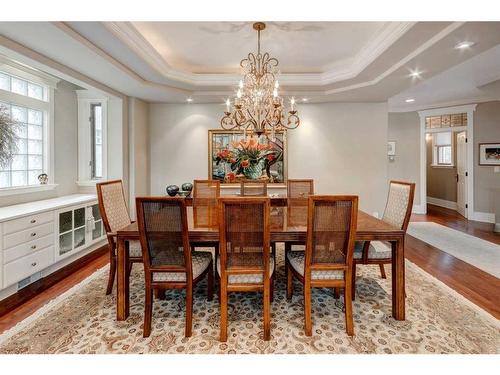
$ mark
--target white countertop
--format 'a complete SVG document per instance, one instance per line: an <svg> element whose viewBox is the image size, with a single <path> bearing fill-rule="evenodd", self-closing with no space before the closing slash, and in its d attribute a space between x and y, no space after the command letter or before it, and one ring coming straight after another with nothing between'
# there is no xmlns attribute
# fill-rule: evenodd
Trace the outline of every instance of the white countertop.
<svg viewBox="0 0 500 375"><path fill-rule="evenodd" d="M29 215L52 210L59 209L64 207L76 205L97 200L97 196L94 194L73 194L50 199L30 202L28 203L14 205L2 207L0 209L0 222L6 221Z"/></svg>

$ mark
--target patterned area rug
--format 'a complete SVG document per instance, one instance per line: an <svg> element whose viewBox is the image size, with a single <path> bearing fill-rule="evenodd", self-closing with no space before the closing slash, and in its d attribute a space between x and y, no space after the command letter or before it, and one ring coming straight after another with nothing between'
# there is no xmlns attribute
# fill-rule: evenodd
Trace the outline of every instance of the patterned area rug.
<svg viewBox="0 0 500 375"><path fill-rule="evenodd" d="M352 339L346 335L342 299L334 299L332 291L327 289L313 290L313 337L306 337L303 332L302 287L296 281L293 300L289 303L285 297L283 250L278 252L278 276L272 308L272 339L268 342L262 341L262 326L261 293L235 293L230 296L228 343L218 342L219 313L217 298L207 303L205 282L196 287L194 302L193 335L189 340L184 337L184 291L167 291L167 300L154 302L152 334L149 338L142 338L143 308L143 279L141 265L134 266L131 284L130 316L126 322L115 322L115 296L104 296L108 269L102 269L13 328L0 336L0 353L310 353L498 353L500 349L500 322L407 261L407 321L397 322L391 317L390 278L390 267L387 267L388 280L380 279L378 266L360 266L357 284L357 297L353 307L355 335Z"/></svg>

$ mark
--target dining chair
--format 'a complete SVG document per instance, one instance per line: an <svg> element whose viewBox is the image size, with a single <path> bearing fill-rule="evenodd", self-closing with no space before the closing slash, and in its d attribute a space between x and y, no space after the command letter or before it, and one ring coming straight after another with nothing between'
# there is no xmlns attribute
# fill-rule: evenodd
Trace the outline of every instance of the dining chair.
<svg viewBox="0 0 500 375"><path fill-rule="evenodd" d="M381 220L392 225L397 228L402 230L406 233L410 218L413 205L415 187L415 183L396 181L390 181L388 196L384 213ZM386 277L384 264L390 264L392 260L392 249L390 243L377 241L373 243L369 241L357 241L355 245L354 256L354 262L352 275L353 279L352 284L353 292L352 290L353 300L355 296L356 265L361 264L379 264L382 279Z"/></svg>
<svg viewBox="0 0 500 375"><path fill-rule="evenodd" d="M262 197L225 197L219 199L219 229L220 257L217 261L217 271L220 277L220 341L227 342L228 310L228 293L239 291L243 292L256 291L263 291L263 314L264 340L270 340L270 309L274 264L275 260L270 254L270 226L269 222L270 208L270 199Z"/></svg>
<svg viewBox="0 0 500 375"><path fill-rule="evenodd" d="M117 263L117 248L116 235L117 231L132 223L127 207L125 197L121 180L112 180L96 184L97 193L99 208L108 241L108 245L110 260L110 269L106 291L106 295L111 294L116 273ZM125 242L126 249L129 253L128 271L130 274L133 263L138 263L142 262L142 254L139 241Z"/></svg>
<svg viewBox="0 0 500 375"><path fill-rule="evenodd" d="M208 274L207 298L212 301L213 289L213 265L212 254L208 252L191 253L188 231L187 213L184 199L168 197L146 197L136 199L138 226L144 266L145 284L145 306L143 336L148 338L151 332L153 297L153 290L178 289L186 289L186 313L185 336L190 337L192 333L193 293L193 287Z"/></svg>
<svg viewBox="0 0 500 375"><path fill-rule="evenodd" d="M303 285L305 332L306 336L312 336L311 305L311 288L341 288L345 289L344 296L346 331L350 337L354 334L351 291L353 255L357 222L358 196L310 196L308 200L307 233L307 239L305 251L289 251L286 258L287 278L287 299L291 299L293 292L293 277L297 278Z"/></svg>
<svg viewBox="0 0 500 375"><path fill-rule="evenodd" d="M241 196L266 196L268 195L267 188L267 181L254 181L242 180L241 183L240 188Z"/></svg>

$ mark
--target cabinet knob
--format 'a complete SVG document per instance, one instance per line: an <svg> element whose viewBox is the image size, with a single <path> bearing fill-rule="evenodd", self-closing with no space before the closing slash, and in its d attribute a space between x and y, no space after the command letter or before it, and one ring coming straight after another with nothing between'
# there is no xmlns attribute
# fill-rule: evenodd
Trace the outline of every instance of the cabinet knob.
<svg viewBox="0 0 500 375"><path fill-rule="evenodd" d="M36 236L36 232L34 232L32 233L31 234L32 237Z"/></svg>
<svg viewBox="0 0 500 375"><path fill-rule="evenodd" d="M33 219L29 222L33 224L34 223L36 223L36 219Z"/></svg>
<svg viewBox="0 0 500 375"><path fill-rule="evenodd" d="M37 265L37 262L34 262L30 264L33 266L33 267Z"/></svg>
<svg viewBox="0 0 500 375"><path fill-rule="evenodd" d="M32 245L31 248L32 249L36 249L37 246L36 245Z"/></svg>

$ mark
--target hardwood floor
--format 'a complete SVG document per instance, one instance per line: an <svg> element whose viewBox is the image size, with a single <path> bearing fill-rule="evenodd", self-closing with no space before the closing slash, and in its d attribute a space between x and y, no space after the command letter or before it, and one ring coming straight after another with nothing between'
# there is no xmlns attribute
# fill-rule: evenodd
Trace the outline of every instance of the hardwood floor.
<svg viewBox="0 0 500 375"><path fill-rule="evenodd" d="M407 259L446 284L468 299L500 320L500 280L489 274L413 237L406 235L405 254ZM0 317L0 333L10 328L32 314L45 304L83 280L94 272L108 263L107 253L91 261L79 269L8 313ZM495 243L500 245L500 235L493 232L493 225L470 221L466 220L454 211L429 205L427 215L412 215L411 221L432 221Z"/></svg>
<svg viewBox="0 0 500 375"><path fill-rule="evenodd" d="M409 235L406 235L405 254L406 258L456 291L500 320L500 279L489 274ZM428 213L424 215L412 215L411 221L431 221L500 245L500 234L493 232L493 224L469 221L455 211L431 205L428 205Z"/></svg>

